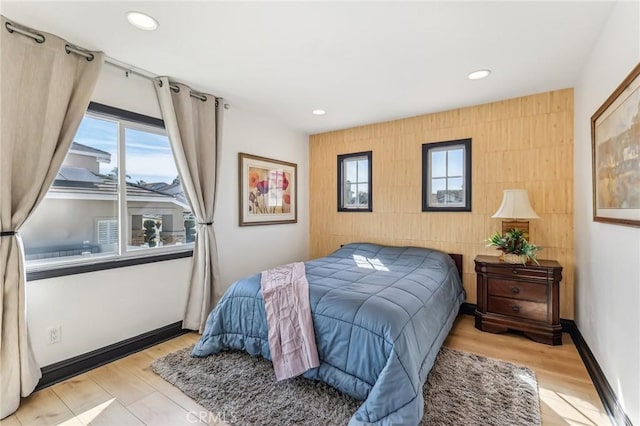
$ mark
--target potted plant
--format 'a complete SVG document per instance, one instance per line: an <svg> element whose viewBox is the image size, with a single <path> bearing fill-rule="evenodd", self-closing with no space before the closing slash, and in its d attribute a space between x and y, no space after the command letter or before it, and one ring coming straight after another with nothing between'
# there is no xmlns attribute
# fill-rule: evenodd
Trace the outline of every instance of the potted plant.
<svg viewBox="0 0 640 426"><path fill-rule="evenodd" d="M158 229L156 221L148 219L143 222L144 230L144 242L147 243L149 247L156 247L158 238Z"/></svg>
<svg viewBox="0 0 640 426"><path fill-rule="evenodd" d="M195 220L193 219L187 219L185 220L184 221L185 233L186 243L190 243L195 241L196 230L195 225L196 227Z"/></svg>
<svg viewBox="0 0 640 426"><path fill-rule="evenodd" d="M526 264L529 260L539 264L536 258L536 253L542 248L527 241L522 231L515 229L510 230L503 235L496 231L487 241L488 243L487 247L492 246L503 252L503 256L501 258L508 263L519 263Z"/></svg>

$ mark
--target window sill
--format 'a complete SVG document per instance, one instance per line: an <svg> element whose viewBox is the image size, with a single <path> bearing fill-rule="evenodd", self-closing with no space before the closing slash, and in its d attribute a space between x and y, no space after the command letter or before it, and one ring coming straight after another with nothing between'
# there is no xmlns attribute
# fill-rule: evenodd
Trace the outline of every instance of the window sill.
<svg viewBox="0 0 640 426"><path fill-rule="evenodd" d="M52 266L46 269L27 271L27 281L33 281L63 276L93 272L111 269L145 264L191 257L193 256L193 249L189 250L146 256L113 259L91 263L60 266Z"/></svg>
<svg viewBox="0 0 640 426"><path fill-rule="evenodd" d="M339 209L338 207L338 212L372 212L372 208L371 207L361 208L348 208L340 207Z"/></svg>

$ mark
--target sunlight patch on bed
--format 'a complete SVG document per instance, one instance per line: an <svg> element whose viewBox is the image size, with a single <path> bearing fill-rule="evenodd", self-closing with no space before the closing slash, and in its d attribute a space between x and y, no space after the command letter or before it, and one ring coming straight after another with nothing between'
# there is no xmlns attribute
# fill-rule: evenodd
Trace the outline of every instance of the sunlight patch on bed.
<svg viewBox="0 0 640 426"><path fill-rule="evenodd" d="M370 259L360 255L353 255L353 258L359 268L374 269L380 271L390 272L389 270L380 260L376 258Z"/></svg>

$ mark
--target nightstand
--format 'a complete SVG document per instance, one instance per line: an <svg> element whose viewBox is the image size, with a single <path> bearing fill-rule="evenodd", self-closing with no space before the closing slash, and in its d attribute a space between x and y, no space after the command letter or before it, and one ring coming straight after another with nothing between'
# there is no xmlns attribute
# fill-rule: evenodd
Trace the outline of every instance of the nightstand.
<svg viewBox="0 0 640 426"><path fill-rule="evenodd" d="M539 260L539 266L534 263L525 265L505 263L495 256L478 255L475 259L475 270L477 274L477 308L475 314L475 325L478 329L493 333L505 332L510 329L521 331L527 336L535 341L551 345L562 345L562 329L559 322L559 285L562 278L562 267L558 262L551 260Z"/></svg>

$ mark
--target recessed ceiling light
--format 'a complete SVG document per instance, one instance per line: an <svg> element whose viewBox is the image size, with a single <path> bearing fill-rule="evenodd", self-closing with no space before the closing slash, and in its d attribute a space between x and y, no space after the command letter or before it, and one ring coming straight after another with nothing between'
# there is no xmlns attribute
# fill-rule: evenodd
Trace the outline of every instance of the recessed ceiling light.
<svg viewBox="0 0 640 426"><path fill-rule="evenodd" d="M133 11L127 13L127 18L130 24L140 29L150 31L157 29L159 24L154 18L144 13Z"/></svg>
<svg viewBox="0 0 640 426"><path fill-rule="evenodd" d="M327 114L326 113L326 111L322 109L315 109L317 110L313 110L312 113L319 116Z"/></svg>
<svg viewBox="0 0 640 426"><path fill-rule="evenodd" d="M468 78L472 80L476 80L485 78L490 75L491 71L487 69L482 69L484 70L478 70L473 72L468 75Z"/></svg>

